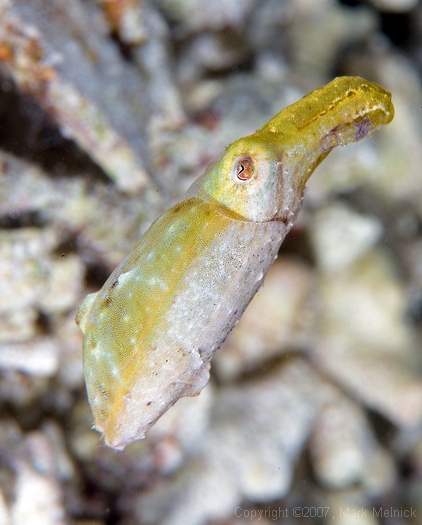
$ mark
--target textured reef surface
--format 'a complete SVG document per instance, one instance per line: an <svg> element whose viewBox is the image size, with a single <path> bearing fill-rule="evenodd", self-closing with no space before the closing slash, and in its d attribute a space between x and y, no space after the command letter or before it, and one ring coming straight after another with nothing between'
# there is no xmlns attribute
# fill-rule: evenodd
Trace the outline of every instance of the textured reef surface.
<svg viewBox="0 0 422 525"><path fill-rule="evenodd" d="M422 516L422 166L421 3L413 0L342 1L336 0L41 0L0 0L0 525L238 525L246 523L307 523L373 525L419 523ZM82 362L82 336L73 319L84 296L97 291L154 220L182 199L184 192L236 139L255 133L278 112L318 86L344 75L363 77L391 91L396 113L392 122L358 144L335 149L309 179L301 211L263 285L213 360L208 384L197 397L183 397L149 429L146 437L117 453L100 443L86 395ZM340 136L338 129L317 145L324 154ZM367 134L369 122L362 120L353 130L355 140ZM303 517L294 516L293 508L302 508Z"/></svg>

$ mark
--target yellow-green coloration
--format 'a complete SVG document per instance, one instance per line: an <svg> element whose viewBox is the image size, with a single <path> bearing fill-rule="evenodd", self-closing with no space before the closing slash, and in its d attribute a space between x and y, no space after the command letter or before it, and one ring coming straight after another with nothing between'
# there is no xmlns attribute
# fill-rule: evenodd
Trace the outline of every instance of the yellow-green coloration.
<svg viewBox="0 0 422 525"><path fill-rule="evenodd" d="M153 227L149 229L135 249L121 264L108 280L89 310L89 316L84 315L80 326L84 331L84 322L89 320L91 330L85 331L85 373L88 380L92 379L97 368L101 366L101 380L86 381L90 399L101 399L107 392L107 402L99 405L95 425L106 429L108 420L114 420L114 414L118 412L121 399L131 390L135 375L149 351L154 351L154 338L162 318L174 299L182 280L192 263L217 236L226 230L229 221L237 221L241 218L216 204L205 203L196 198L191 198L175 206L155 222ZM112 354L99 352L100 345L114 343L108 339L119 341ZM139 268L143 271L133 277L129 274L133 268ZM101 344L98 340L98 333L104 330ZM125 288L124 283L128 277L131 285ZM111 324L113 328L112 332L103 329ZM113 292L116 287L120 289L120 293Z"/></svg>
<svg viewBox="0 0 422 525"><path fill-rule="evenodd" d="M80 307L77 320L84 335L84 368L89 400L93 411L96 429L103 433L107 445L119 449L144 436L146 430L180 397L198 394L208 381L211 357L227 336L260 286L300 208L305 183L314 169L335 146L359 140L369 135L382 124L390 123L394 113L390 94L375 84L356 77L341 77L309 94L277 115L259 131L230 145L221 160L194 183L182 201L153 223L134 250L116 269L100 291L87 297Z"/></svg>

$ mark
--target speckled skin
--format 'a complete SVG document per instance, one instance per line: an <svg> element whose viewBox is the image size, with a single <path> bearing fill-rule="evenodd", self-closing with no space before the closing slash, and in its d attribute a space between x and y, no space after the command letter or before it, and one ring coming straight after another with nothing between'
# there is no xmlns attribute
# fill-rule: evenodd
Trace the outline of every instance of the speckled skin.
<svg viewBox="0 0 422 525"><path fill-rule="evenodd" d="M115 448L121 448L129 441L143 437L145 432L168 407L170 398L173 403L182 396L198 394L208 382L211 356L224 340L261 284L276 255L286 231L286 225L278 220L262 224L241 220L220 206L191 198L171 209L154 223L131 254L123 261L98 293L88 296L81 326L85 333L85 374L89 398L95 415L95 427L103 432L107 443ZM226 242L231 244L228 252Z"/></svg>
<svg viewBox="0 0 422 525"><path fill-rule="evenodd" d="M100 291L87 297L78 310L77 321L84 335L84 368L89 400L93 411L96 429L103 433L106 445L119 449L144 436L149 427L180 397L198 394L208 381L211 358L229 333L260 286L300 208L304 186L312 171L335 146L359 140L392 119L394 113L390 95L380 87L356 77L340 77L324 87L314 91L277 115L259 131L232 144L221 160L194 183L181 203L172 208L153 223L133 251L115 270Z"/></svg>

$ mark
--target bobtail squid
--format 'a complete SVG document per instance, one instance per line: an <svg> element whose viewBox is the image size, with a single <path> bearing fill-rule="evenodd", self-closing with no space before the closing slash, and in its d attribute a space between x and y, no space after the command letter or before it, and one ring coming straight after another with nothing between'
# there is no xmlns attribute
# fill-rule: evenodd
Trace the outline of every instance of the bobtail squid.
<svg viewBox="0 0 422 525"><path fill-rule="evenodd" d="M222 158L197 179L180 202L166 212L151 225L134 249L119 265L98 292L88 295L79 307L77 321L84 335L84 371L89 401L94 415L94 427L102 433L107 446L119 449L144 436L151 425L181 397L197 395L208 382L211 358L230 332L261 285L300 209L306 182L314 170L334 147L361 140L392 120L394 112L390 94L378 85L357 77L339 77L284 109L255 133L240 139L228 146Z"/></svg>

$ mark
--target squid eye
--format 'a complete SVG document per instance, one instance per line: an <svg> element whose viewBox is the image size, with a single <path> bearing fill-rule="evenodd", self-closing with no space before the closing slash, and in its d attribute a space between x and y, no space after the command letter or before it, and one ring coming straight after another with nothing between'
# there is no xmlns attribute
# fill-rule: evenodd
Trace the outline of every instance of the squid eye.
<svg viewBox="0 0 422 525"><path fill-rule="evenodd" d="M234 164L234 168L233 173L235 180L242 181L240 182L245 182L249 181L252 177L254 172L254 161L248 154L237 159Z"/></svg>

